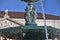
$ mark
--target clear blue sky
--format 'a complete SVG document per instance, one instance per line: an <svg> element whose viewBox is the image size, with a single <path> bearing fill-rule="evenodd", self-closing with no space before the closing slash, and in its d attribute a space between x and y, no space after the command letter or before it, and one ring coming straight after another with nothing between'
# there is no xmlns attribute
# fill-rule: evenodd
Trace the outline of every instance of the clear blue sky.
<svg viewBox="0 0 60 40"><path fill-rule="evenodd" d="M3 10L8 9L10 11L22 12L26 11L24 10L27 5L27 3L23 2L20 0L0 0L0 10ZM60 16L60 0L43 0L44 8L46 14L50 14ZM38 12L43 12L41 11L40 2L37 2L35 3L37 11Z"/></svg>

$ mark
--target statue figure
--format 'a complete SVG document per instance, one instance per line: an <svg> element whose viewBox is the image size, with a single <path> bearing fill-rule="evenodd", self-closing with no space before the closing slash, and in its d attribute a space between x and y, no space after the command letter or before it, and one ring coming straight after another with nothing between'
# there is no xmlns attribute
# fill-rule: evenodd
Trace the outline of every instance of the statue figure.
<svg viewBox="0 0 60 40"><path fill-rule="evenodd" d="M8 12L8 8L7 10L6 8L4 18L9 18Z"/></svg>
<svg viewBox="0 0 60 40"><path fill-rule="evenodd" d="M30 20L30 10L29 12L30 9L28 5L25 10L26 10L25 17L26 22L28 23L32 22Z"/></svg>
<svg viewBox="0 0 60 40"><path fill-rule="evenodd" d="M25 10L26 10L25 16L26 24L35 24L35 19L36 21L37 15L36 10L34 5L32 5L28 4L28 5Z"/></svg>
<svg viewBox="0 0 60 40"><path fill-rule="evenodd" d="M32 21L36 22L34 21L37 19L37 15L35 7L35 5L32 9L31 13Z"/></svg>

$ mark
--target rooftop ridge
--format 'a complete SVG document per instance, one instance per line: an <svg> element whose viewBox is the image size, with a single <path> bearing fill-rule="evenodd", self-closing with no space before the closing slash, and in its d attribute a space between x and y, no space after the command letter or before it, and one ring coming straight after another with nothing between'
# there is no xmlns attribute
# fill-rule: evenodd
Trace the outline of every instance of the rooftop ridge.
<svg viewBox="0 0 60 40"><path fill-rule="evenodd" d="M19 18L24 19L25 12L13 12L9 11L8 14L10 18ZM56 20L60 20L60 16L57 16L49 14L44 14L46 15L46 19ZM43 19L43 18L42 15L43 17L42 13L38 13L37 11L38 16L37 19ZM4 18L2 17L6 14L5 13L4 11L0 11L0 18Z"/></svg>

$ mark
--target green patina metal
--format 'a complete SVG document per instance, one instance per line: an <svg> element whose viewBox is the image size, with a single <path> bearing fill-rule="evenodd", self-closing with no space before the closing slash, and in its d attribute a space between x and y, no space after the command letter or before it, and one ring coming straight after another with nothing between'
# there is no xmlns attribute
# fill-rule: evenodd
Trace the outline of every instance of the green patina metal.
<svg viewBox="0 0 60 40"><path fill-rule="evenodd" d="M23 32L28 32L24 30L36 30L34 31L39 30L44 30L44 26L18 26L16 27L8 28L0 29L0 32L4 33L3 34L7 33L14 34L15 32L15 34L20 32L25 31ZM47 26L48 30L52 30L55 31L60 32L60 29L57 29L53 27L49 26ZM22 30L23 31L21 31L21 30Z"/></svg>
<svg viewBox="0 0 60 40"><path fill-rule="evenodd" d="M28 0L30 1L26 0L21 0L23 1L27 1L28 3L28 4L25 10L26 11L25 16L25 21L26 27L27 25L30 26L32 25L37 26L36 22L35 24L35 21L37 18L36 8L35 7L34 2L38 0Z"/></svg>
<svg viewBox="0 0 60 40"><path fill-rule="evenodd" d="M44 30L44 26L16 26L16 27L12 27L12 28L4 28L4 29L0 29L0 32L1 32L1 36L3 36L3 37L10 37L10 38L14 38L14 35L18 35L18 36L21 35L20 33L26 33L27 35L26 36L27 38L23 38L23 39L27 39L28 38L29 39L29 38L31 39L30 36L34 37L34 36L32 36L34 34L35 35L36 32L36 35L39 35L42 36L41 40L43 38L45 38L45 33L44 32L45 30ZM48 29L48 34L49 32L51 33L53 33L53 32L55 33L57 32L60 33L60 29L56 29L57 28L51 27L51 26L47 26ZM50 32L51 30L52 32ZM55 31L55 32L54 31ZM30 35L30 36L29 36ZM38 37L38 36L37 37ZM40 38L39 39L40 39Z"/></svg>
<svg viewBox="0 0 60 40"><path fill-rule="evenodd" d="M25 29L23 30L27 29L29 30L33 29L37 29L35 30L40 29L44 29L44 26L18 26L9 28L0 29L0 32L7 31L18 30ZM55 28L50 26L47 26L48 30L59 30L60 32L60 29Z"/></svg>

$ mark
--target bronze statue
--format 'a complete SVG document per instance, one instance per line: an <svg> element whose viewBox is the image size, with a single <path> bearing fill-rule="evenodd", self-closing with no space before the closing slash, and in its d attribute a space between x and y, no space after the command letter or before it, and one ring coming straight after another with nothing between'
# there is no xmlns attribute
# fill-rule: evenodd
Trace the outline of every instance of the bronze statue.
<svg viewBox="0 0 60 40"><path fill-rule="evenodd" d="M35 24L35 20L37 19L37 15L35 7L33 4L29 3L25 10L26 10L25 17L26 23L28 24L33 23L31 24Z"/></svg>
<svg viewBox="0 0 60 40"><path fill-rule="evenodd" d="M25 2L29 3L28 4L25 10L26 11L25 16L25 25L37 25L35 22L35 21L37 18L36 8L34 4L34 2L37 2L39 0L20 0Z"/></svg>

